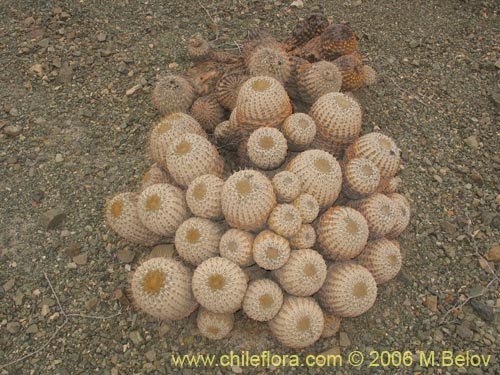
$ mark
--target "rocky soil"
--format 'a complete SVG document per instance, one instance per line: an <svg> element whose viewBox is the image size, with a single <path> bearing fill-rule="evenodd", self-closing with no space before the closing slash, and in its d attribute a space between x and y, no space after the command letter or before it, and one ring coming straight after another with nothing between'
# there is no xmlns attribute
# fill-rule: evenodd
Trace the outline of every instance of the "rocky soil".
<svg viewBox="0 0 500 375"><path fill-rule="evenodd" d="M403 270L395 281L381 287L375 307L361 317L344 321L338 337L322 341L299 353L304 357L309 353L362 351L367 357L370 350L411 351L416 359L411 367L369 368L367 362L356 371L346 366L337 369L338 374L418 374L500 374L500 279L500 120L500 23L498 1L453 0L415 1L293 1L205 1L164 2L160 1L27 1L3 0L0 9L0 374L141 374L200 373L195 369L172 368L170 353L224 353L243 350L294 353L279 346L266 330L237 316L236 328L229 339L211 343L198 334L194 319L173 323L161 323L132 308L125 294L130 272L150 250L125 244L106 229L101 218L105 198L115 192L137 189L140 177L150 164L145 147L146 133L159 118L150 101L150 92L157 75L168 70L178 73L187 67L184 47L189 36L199 30L223 49L237 51L249 27L259 25L282 37L290 31L300 17L319 11L331 16L333 22L348 22L357 33L364 56L382 74L378 84L357 93L364 107L364 131L379 130L395 138L403 153L403 192L411 199L413 210L412 223L400 240L405 255ZM469 351L493 356L489 365L481 367L419 367L417 353L435 350ZM283 373L281 368L214 367L202 370L207 373ZM315 374L320 368L295 368L286 372ZM38 350L36 354L22 360L22 356Z"/></svg>

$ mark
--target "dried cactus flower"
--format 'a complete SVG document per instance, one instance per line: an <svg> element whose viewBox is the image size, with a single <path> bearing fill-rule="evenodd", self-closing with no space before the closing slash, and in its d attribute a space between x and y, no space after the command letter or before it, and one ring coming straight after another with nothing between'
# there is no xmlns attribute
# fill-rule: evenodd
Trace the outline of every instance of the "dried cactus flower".
<svg viewBox="0 0 500 375"><path fill-rule="evenodd" d="M393 201L388 197L380 193L376 193L365 199L351 202L350 205L357 209L365 218L367 222L370 234L369 239L375 239L385 237L392 229L396 223L397 218L396 207Z"/></svg>
<svg viewBox="0 0 500 375"><path fill-rule="evenodd" d="M318 293L319 301L322 307L329 313L341 317L355 317L364 313L372 307L377 297L377 284L371 273L364 267L353 262L332 263L328 268L326 280L323 286Z"/></svg>
<svg viewBox="0 0 500 375"><path fill-rule="evenodd" d="M155 184L162 183L167 183L172 185L176 183L175 182L168 172L160 167L157 163L154 163L143 176L141 180L141 191L150 186Z"/></svg>
<svg viewBox="0 0 500 375"><path fill-rule="evenodd" d="M230 229L221 236L219 247L220 254L221 256L230 260L242 267L248 267L255 263L253 257L252 247L253 247L254 236L252 233L237 229Z"/></svg>
<svg viewBox="0 0 500 375"><path fill-rule="evenodd" d="M298 155L286 166L286 170L295 173L301 182L303 192L310 194L316 199L321 208L331 206L337 198L340 192L341 188L342 179L340 166L334 157L325 151L319 150L307 150Z"/></svg>
<svg viewBox="0 0 500 375"><path fill-rule="evenodd" d="M346 260L351 259L359 255L367 243L369 235L368 225L367 222L361 213L350 207L345 207L337 206L329 208L320 218L317 227L317 231L318 241L321 247L323 255L328 259L337 260Z"/></svg>
<svg viewBox="0 0 500 375"><path fill-rule="evenodd" d="M302 297L288 296L285 299L281 309L275 317L268 323L272 334L285 346L297 349L304 348L313 344L320 338L324 328L324 318L322 310L316 301L309 297Z"/></svg>
<svg viewBox="0 0 500 375"><path fill-rule="evenodd" d="M202 175L209 174L213 174L220 177L222 174L224 164L215 146L208 141L207 139L195 134L182 134L172 141L166 156L168 170L177 183L183 187L187 187L193 180Z"/></svg>
<svg viewBox="0 0 500 375"><path fill-rule="evenodd" d="M335 60L334 59L334 63L338 68L342 75L342 84L341 91L349 91L356 90L363 86L365 78L363 64L359 56L352 54L342 56Z"/></svg>
<svg viewBox="0 0 500 375"><path fill-rule="evenodd" d="M141 245L152 246L161 241L161 236L148 229L140 220L137 207L138 193L121 193L116 195L106 202L105 213L105 222L108 227L126 240Z"/></svg>
<svg viewBox="0 0 500 375"><path fill-rule="evenodd" d="M313 226L310 224L302 224L298 232L294 236L289 239L290 244L292 249L305 249L312 248L316 241L316 233Z"/></svg>
<svg viewBox="0 0 500 375"><path fill-rule="evenodd" d="M308 115L304 113L295 113L288 117L287 117L282 126L281 130L288 142L289 148L294 151L301 151L306 149L313 141L316 135L317 128L313 119Z"/></svg>
<svg viewBox="0 0 500 375"><path fill-rule="evenodd" d="M153 160L166 170L167 168L166 157L169 147L174 140L182 134L191 133L206 137L206 133L198 122L189 115L183 113L177 112L164 117L160 121L152 130L149 134L148 138L150 155Z"/></svg>
<svg viewBox="0 0 500 375"><path fill-rule="evenodd" d="M243 310L248 316L250 318L257 321L268 321L274 318L279 311L283 303L283 293L278 284L271 280L267 279L259 279L251 282L249 285L243 301Z"/></svg>
<svg viewBox="0 0 500 375"><path fill-rule="evenodd" d="M188 57L191 61L196 62L208 61L211 57L211 47L208 41L207 41L202 37L201 33L196 33L189 38L187 47L187 51Z"/></svg>
<svg viewBox="0 0 500 375"><path fill-rule="evenodd" d="M274 270L280 268L288 261L290 254L290 244L285 238L269 230L264 230L255 237L253 245L253 256L256 263L262 268L268 270Z"/></svg>
<svg viewBox="0 0 500 375"><path fill-rule="evenodd" d="M311 104L324 95L331 92L339 92L342 85L342 77L341 73L335 64L327 61L319 61L319 62L303 64L297 68L297 83L301 97L306 103Z"/></svg>
<svg viewBox="0 0 500 375"><path fill-rule="evenodd" d="M153 104L162 115L178 112L187 112L195 98L195 90L191 83L183 77L176 75L167 75L159 78L153 89L152 98Z"/></svg>
<svg viewBox="0 0 500 375"><path fill-rule="evenodd" d="M299 230L302 224L301 214L297 208L290 204L278 204L272 211L269 217L268 222L269 229L284 237L288 238L294 236Z"/></svg>
<svg viewBox="0 0 500 375"><path fill-rule="evenodd" d="M214 175L207 174L197 177L190 183L186 192L186 201L189 208L194 215L202 218L213 219L218 219L222 217L221 192L225 181Z"/></svg>
<svg viewBox="0 0 500 375"><path fill-rule="evenodd" d="M191 281L192 273L190 269L178 261L171 258L154 258L146 261L138 267L133 276L131 284L131 289L135 302L140 309L157 318L163 320L178 320L188 317L198 306L191 289Z"/></svg>
<svg viewBox="0 0 500 375"><path fill-rule="evenodd" d="M299 195L301 191L301 187L300 182L295 174L287 171L281 171L275 175L272 179L272 183L278 202L283 203L287 203L291 202Z"/></svg>
<svg viewBox="0 0 500 375"><path fill-rule="evenodd" d="M314 250L310 249L297 250L292 252L288 261L280 268L272 272L279 283L287 293L297 296L310 296L317 292L322 286L325 280L327 272L327 266L321 254Z"/></svg>
<svg viewBox="0 0 500 375"><path fill-rule="evenodd" d="M218 100L221 105L225 108L232 111L236 106L237 97L242 84L250 77L242 70L231 70L233 71L226 72L217 83L215 92Z"/></svg>
<svg viewBox="0 0 500 375"><path fill-rule="evenodd" d="M337 144L347 144L351 143L357 139L361 130L362 122L362 110L358 103L353 99L342 93L329 93L320 97L311 107L310 114L317 126L317 132L324 140L331 141Z"/></svg>
<svg viewBox="0 0 500 375"><path fill-rule="evenodd" d="M285 90L279 81L271 77L261 76L257 76L249 79L241 86L236 105L237 106L236 119L242 130L250 132L251 131L264 126L271 127L278 127L292 112L292 108L290 100Z"/></svg>
<svg viewBox="0 0 500 375"><path fill-rule="evenodd" d="M252 76L268 76L276 79L282 84L289 80L292 68L289 59L288 54L281 48L279 44L274 45L265 45L256 47L250 54L247 59L247 69L251 77Z"/></svg>
<svg viewBox="0 0 500 375"><path fill-rule="evenodd" d="M291 36L287 38L284 43L289 51L291 50L305 44L314 37L318 36L328 27L329 23L325 16L322 14L312 14L305 19L300 23L295 26Z"/></svg>
<svg viewBox="0 0 500 375"><path fill-rule="evenodd" d="M343 170L342 190L346 196L352 199L358 199L365 198L374 193L377 189L380 183L380 174L378 168L371 160L363 158L353 158L346 163Z"/></svg>
<svg viewBox="0 0 500 375"><path fill-rule="evenodd" d="M374 241L370 241L360 255L356 259L358 263L370 271L378 285L392 280L400 271L402 263L402 257L397 242L383 238Z"/></svg>
<svg viewBox="0 0 500 375"><path fill-rule="evenodd" d="M243 170L235 173L227 179L223 187L222 194L222 210L227 223L232 227L239 229L251 231L256 231L262 229L266 224L269 215L276 204L276 200L271 181L261 173L253 170Z"/></svg>
<svg viewBox="0 0 500 375"><path fill-rule="evenodd" d="M357 40L354 32L348 25L342 24L332 24L326 28L320 37L321 39L321 55L326 60L332 61L344 55L351 54L357 50Z"/></svg>
<svg viewBox="0 0 500 375"><path fill-rule="evenodd" d="M197 317L197 326L201 334L205 337L211 340L219 340L224 338L229 335L233 328L234 324L234 315L231 313L215 313L203 308L200 308Z"/></svg>
<svg viewBox="0 0 500 375"><path fill-rule="evenodd" d="M197 301L205 308L210 311L217 313L232 313L240 309L247 287L247 277L240 267L226 258L218 257L213 257L206 260L197 267L194 272L192 282L193 293Z"/></svg>
<svg viewBox="0 0 500 375"><path fill-rule="evenodd" d="M348 160L357 157L365 158L371 160L378 168L382 179L387 178L394 177L399 169L400 163L400 152L394 141L389 137L380 133L373 132L364 135L359 138L346 149L345 156Z"/></svg>
<svg viewBox="0 0 500 375"><path fill-rule="evenodd" d="M278 166L282 164L286 157L288 148L286 139L278 129L273 128L263 127L253 131L247 142L247 150L250 161L259 168L268 170L277 168Z"/></svg>
<svg viewBox="0 0 500 375"><path fill-rule="evenodd" d="M306 224L311 223L315 220L319 213L320 209L318 202L311 194L301 193L293 202L293 206L299 210L302 219L302 223Z"/></svg>
<svg viewBox="0 0 500 375"><path fill-rule="evenodd" d="M219 224L207 219L196 217L191 217L182 223L178 228L175 234L175 246L178 253L182 259L191 264L198 265L207 259L217 255L219 252L219 242L223 232L223 227Z"/></svg>
<svg viewBox="0 0 500 375"><path fill-rule="evenodd" d="M378 186L376 191L380 193L391 194L397 192L399 188L402 183L402 179L398 176L394 176L396 177L381 178L380 181L379 186Z"/></svg>
<svg viewBox="0 0 500 375"><path fill-rule="evenodd" d="M366 86L370 86L375 84L378 80L378 74L373 67L372 67L368 65L364 65L363 67L364 73L364 83Z"/></svg>
<svg viewBox="0 0 500 375"><path fill-rule="evenodd" d="M394 239L400 236L409 224L410 218L410 204L406 197L400 194L396 193L388 194L388 198L394 203L396 216L396 221L394 225L390 231L385 235L389 239Z"/></svg>
<svg viewBox="0 0 500 375"><path fill-rule="evenodd" d="M332 337L336 335L340 329L342 318L338 317L334 315L328 314L324 312L324 328L322 333L321 338L328 338Z"/></svg>
<svg viewBox="0 0 500 375"><path fill-rule="evenodd" d="M219 104L218 100L215 94L210 94L201 97L195 100L191 107L190 113L192 117L198 121L205 130L209 132L213 132L215 126L224 120L224 111L223 107Z"/></svg>
<svg viewBox="0 0 500 375"><path fill-rule="evenodd" d="M148 228L159 235L170 237L174 235L178 227L189 215L189 214L183 191L179 188L168 184L155 184L145 189L140 193L137 206L140 220Z"/></svg>

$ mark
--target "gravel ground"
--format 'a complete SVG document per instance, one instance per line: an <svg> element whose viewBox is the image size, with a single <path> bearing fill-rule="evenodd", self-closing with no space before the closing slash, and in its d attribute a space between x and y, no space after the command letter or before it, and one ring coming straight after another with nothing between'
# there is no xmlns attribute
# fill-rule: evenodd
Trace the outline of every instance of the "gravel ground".
<svg viewBox="0 0 500 375"><path fill-rule="evenodd" d="M150 162L146 156L145 136L158 117L149 98L157 74L168 69L179 72L186 68L185 47L187 38L198 30L225 49L235 49L249 27L258 24L280 37L288 33L300 17L322 10L336 22L349 22L359 36L362 53L381 74L380 83L358 93L364 108L364 132L378 129L395 138L403 152L403 192L412 199L413 221L400 240L405 257L403 270L395 281L381 287L375 307L359 318L344 321L338 337L320 341L299 354L303 357L309 353L362 351L368 360L356 370L346 364L335 369L340 374L499 374L500 308L498 243L500 239L500 82L500 27L498 1L322 1L273 1L193 1L175 2L118 0L111 2L85 0L52 2L3 0L0 4L0 100L0 374L141 374L200 373L200 369L177 369L170 362L170 353L210 353L218 355L241 350L295 353L278 345L269 332L237 315L235 332L226 340L211 343L198 335L193 316L186 321L161 324L131 307L124 293L131 271L148 250L123 243L106 229L101 218L105 198L116 192L134 190ZM488 367L420 367L418 353L443 350L492 355ZM368 367L371 351L411 351L414 359L411 367ZM207 367L205 373L282 373L283 368ZM286 372L315 374L321 369L299 367ZM2 366L38 349L36 354L6 367ZM46 217L54 219L48 226Z"/></svg>

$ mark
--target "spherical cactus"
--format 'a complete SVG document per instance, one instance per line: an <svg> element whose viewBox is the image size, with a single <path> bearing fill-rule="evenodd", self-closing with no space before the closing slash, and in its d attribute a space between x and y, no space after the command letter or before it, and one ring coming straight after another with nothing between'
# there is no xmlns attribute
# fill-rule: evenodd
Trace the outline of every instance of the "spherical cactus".
<svg viewBox="0 0 500 375"><path fill-rule="evenodd" d="M239 229L251 231L256 231L263 228L266 224L269 215L276 204L276 199L271 182L262 173L252 170L244 170L235 173L227 179L223 186L222 195L222 210L227 223L232 227Z"/></svg>
<svg viewBox="0 0 500 375"><path fill-rule="evenodd" d="M255 48L247 58L247 67L248 71L251 76L268 76L277 80L282 84L289 80L291 73L291 66L288 55L278 44L273 45L266 45Z"/></svg>
<svg viewBox="0 0 500 375"><path fill-rule="evenodd" d="M167 153L167 166L170 173L177 183L181 186L186 187L195 179L200 176L207 174L212 174L221 177L223 169L223 161L218 152L215 146L210 143L207 139L195 134L183 134L173 141Z"/></svg>
<svg viewBox="0 0 500 375"><path fill-rule="evenodd" d="M174 180L167 171L163 169L156 163L154 163L143 176L141 180L141 191L148 187L152 185L160 183L175 184Z"/></svg>
<svg viewBox="0 0 500 375"><path fill-rule="evenodd" d="M224 74L218 82L216 88L216 93L219 103L225 108L232 111L236 107L236 103L239 92L241 85L250 77L242 70L232 70Z"/></svg>
<svg viewBox="0 0 500 375"><path fill-rule="evenodd" d="M189 38L187 48L187 54L189 59L194 62L199 62L206 61L210 59L212 50L210 45L208 41L207 41L202 37L201 33L196 33Z"/></svg>
<svg viewBox="0 0 500 375"><path fill-rule="evenodd" d="M353 262L332 263L328 268L327 276L324 285L319 291L318 296L321 306L329 313L341 317L355 317L364 313L372 307L375 302L377 295L377 284L371 273L364 267Z"/></svg>
<svg viewBox="0 0 500 375"><path fill-rule="evenodd" d="M402 259L399 247L397 242L383 238L374 241L370 241L357 259L356 261L370 271L378 285L392 280L400 271L402 263Z"/></svg>
<svg viewBox="0 0 500 375"><path fill-rule="evenodd" d="M338 68L342 75L342 91L349 91L356 90L362 87L364 83L364 71L363 64L359 56L355 54L350 54L342 56L335 60L334 59L334 63Z"/></svg>
<svg viewBox="0 0 500 375"><path fill-rule="evenodd" d="M310 194L316 199L321 208L331 206L337 198L340 192L341 188L342 179L340 166L334 157L328 153L321 150L307 150L298 155L287 165L286 170L295 173L301 182L303 192Z"/></svg>
<svg viewBox="0 0 500 375"><path fill-rule="evenodd" d="M360 106L355 100L344 94L332 92L322 96L311 106L310 114L317 126L317 134L324 140L331 141L334 143L343 145L351 143L356 140L361 130L362 120L362 111Z"/></svg>
<svg viewBox="0 0 500 375"><path fill-rule="evenodd" d="M278 202L283 203L287 203L291 202L300 194L301 190L301 185L299 180L296 175L290 172L286 171L282 171L273 176L272 183Z"/></svg>
<svg viewBox="0 0 500 375"><path fill-rule="evenodd" d="M218 219L222 217L221 193L225 181L214 175L208 174L197 177L190 183L186 192L186 201L189 208L194 215L200 217L210 219Z"/></svg>
<svg viewBox="0 0 500 375"><path fill-rule="evenodd" d="M322 310L316 301L309 297L298 297L290 296L285 298L283 305L278 314L268 323L272 334L285 346L297 349L304 348L313 344L320 338L324 328L324 318Z"/></svg>
<svg viewBox="0 0 500 375"><path fill-rule="evenodd" d="M343 181L342 190L346 196L352 199L360 199L365 198L374 193L377 189L380 183L380 174L376 165L368 159L362 158L355 158L348 161L343 168Z"/></svg>
<svg viewBox="0 0 500 375"><path fill-rule="evenodd" d="M393 193L388 195L388 196L394 204L395 208L396 221L394 225L390 231L385 236L390 239L394 239L400 236L403 231L405 230L409 223L410 219L410 205L408 200L402 195L397 193Z"/></svg>
<svg viewBox="0 0 500 375"><path fill-rule="evenodd" d="M329 209L321 216L317 225L317 229L318 241L321 247L323 255L328 259L337 260L346 260L351 259L359 255L367 243L369 235L369 231L367 222L361 213L350 207L346 207L336 206Z"/></svg>
<svg viewBox="0 0 500 375"><path fill-rule="evenodd" d="M177 112L164 117L160 121L152 130L149 134L149 149L151 158L163 168L167 171L167 153L170 146L173 141L182 134L191 133L206 137L206 133L201 126L195 119L188 115L183 113Z"/></svg>
<svg viewBox="0 0 500 375"><path fill-rule="evenodd" d="M192 217L183 222L178 228L175 234L175 247L182 259L191 264L198 265L207 259L217 255L219 252L219 242L224 230L221 225L204 218Z"/></svg>
<svg viewBox="0 0 500 375"><path fill-rule="evenodd" d="M290 37L288 37L284 44L290 49L298 47L306 43L311 39L322 34L324 30L328 27L329 23L325 15L321 14L312 14L306 18L300 23L295 26Z"/></svg>
<svg viewBox="0 0 500 375"><path fill-rule="evenodd" d="M262 268L268 270L274 270L280 268L288 261L291 251L289 242L283 237L269 230L264 230L258 234L254 240L253 247L253 256L256 263Z"/></svg>
<svg viewBox="0 0 500 375"><path fill-rule="evenodd" d="M283 163L287 155L287 142L284 136L278 129L263 127L252 132L247 142L247 150L250 161L259 168L268 170L276 168Z"/></svg>
<svg viewBox="0 0 500 375"><path fill-rule="evenodd" d="M213 132L215 126L224 120L224 110L219 103L215 94L209 94L196 99L192 105L190 112L192 117L196 119L202 126L205 130L209 132Z"/></svg>
<svg viewBox="0 0 500 375"><path fill-rule="evenodd" d="M363 67L364 73L364 83L366 86L370 86L376 84L378 80L378 74L374 68L368 65L364 65Z"/></svg>
<svg viewBox="0 0 500 375"><path fill-rule="evenodd" d="M400 166L400 152L394 141L389 137L380 133L373 132L364 135L359 138L346 149L345 157L349 160L357 157L369 159L376 165L380 172L381 178L389 178L395 176Z"/></svg>
<svg viewBox="0 0 500 375"><path fill-rule="evenodd" d="M329 338L335 336L340 329L342 318L338 317L334 315L328 314L324 312L324 328L322 333L321 338Z"/></svg>
<svg viewBox="0 0 500 375"><path fill-rule="evenodd" d="M279 81L271 77L261 76L257 76L249 79L241 86L236 104L237 110L236 115L236 119L242 130L250 132L260 127L278 127L292 112L292 108L290 100L285 90Z"/></svg>
<svg viewBox="0 0 500 375"><path fill-rule="evenodd" d="M161 320L178 320L188 317L198 306L191 289L191 281L192 273L190 269L179 262L171 258L154 258L145 262L137 268L133 276L131 284L131 289L134 300L138 307L147 313Z"/></svg>
<svg viewBox="0 0 500 375"><path fill-rule="evenodd" d="M271 280L267 279L259 279L251 282L249 285L243 301L243 310L248 316L250 318L257 321L268 321L274 318L279 311L283 303L283 293L278 284Z"/></svg>
<svg viewBox="0 0 500 375"><path fill-rule="evenodd" d="M370 234L370 239L375 239L383 237L390 233L390 232L396 223L397 217L395 203L388 197L380 193L376 193L363 200L350 202L349 204L358 210L363 215L367 222Z"/></svg>
<svg viewBox="0 0 500 375"><path fill-rule="evenodd" d="M315 63L302 64L297 69L297 84L301 97L306 103L311 104L324 95L333 92L339 92L342 84L342 77L341 73L335 64L327 61L320 61Z"/></svg>
<svg viewBox="0 0 500 375"><path fill-rule="evenodd" d="M203 308L200 308L197 317L197 326L201 334L205 337L211 340L219 340L227 337L232 330L234 325L234 315L231 313L215 313Z"/></svg>
<svg viewBox="0 0 500 375"><path fill-rule="evenodd" d="M289 241L292 249L305 249L312 248L316 241L316 233L313 226L309 224L302 224L299 230Z"/></svg>
<svg viewBox="0 0 500 375"><path fill-rule="evenodd" d="M160 113L160 114L165 115L176 112L187 112L195 98L195 91L191 83L183 77L176 75L165 75L167 76L160 77L153 88L152 99L154 105Z"/></svg>
<svg viewBox="0 0 500 375"><path fill-rule="evenodd" d="M302 193L293 201L293 205L300 213L302 219L302 223L312 223L317 217L319 213L320 209L318 202L311 194Z"/></svg>
<svg viewBox="0 0 500 375"><path fill-rule="evenodd" d="M140 219L144 225L157 234L168 237L173 236L178 227L189 215L189 214L183 191L178 188L168 184L155 184L145 189L140 193L138 203L138 211Z"/></svg>
<svg viewBox="0 0 500 375"><path fill-rule="evenodd" d="M287 293L297 296L310 296L317 292L322 286L325 280L327 272L327 267L324 259L317 251L310 249L297 250L292 252L288 261L280 268L273 272L279 283Z"/></svg>
<svg viewBox="0 0 500 375"><path fill-rule="evenodd" d="M326 60L335 60L341 56L351 54L357 50L357 40L354 32L347 24L332 24L326 28L320 37L321 39L321 56Z"/></svg>
<svg viewBox="0 0 500 375"><path fill-rule="evenodd" d="M295 113L288 117L287 117L282 126L282 132L287 140L290 149L296 151L301 151L306 149L313 141L316 135L316 125L313 119L308 115L304 113Z"/></svg>
<svg viewBox="0 0 500 375"><path fill-rule="evenodd" d="M138 193L121 193L116 195L106 202L105 213L105 222L108 227L126 240L140 245L151 246L161 241L161 235L157 234L145 226L140 219L137 206L138 197Z"/></svg>
<svg viewBox="0 0 500 375"><path fill-rule="evenodd" d="M289 204L278 204L272 211L269 217L268 222L269 229L284 237L289 238L294 236L299 230L302 224L301 213L293 205Z"/></svg>
<svg viewBox="0 0 500 375"><path fill-rule="evenodd" d="M242 267L248 267L255 263L253 257L252 247L253 247L254 236L252 233L237 229L230 229L223 234L220 240L219 246L220 254L221 256L230 260Z"/></svg>
<svg viewBox="0 0 500 375"><path fill-rule="evenodd" d="M205 308L210 311L217 313L232 313L240 309L247 287L247 277L239 266L227 259L220 257L213 257L206 260L197 267L194 272L192 282L193 293L197 301Z"/></svg>

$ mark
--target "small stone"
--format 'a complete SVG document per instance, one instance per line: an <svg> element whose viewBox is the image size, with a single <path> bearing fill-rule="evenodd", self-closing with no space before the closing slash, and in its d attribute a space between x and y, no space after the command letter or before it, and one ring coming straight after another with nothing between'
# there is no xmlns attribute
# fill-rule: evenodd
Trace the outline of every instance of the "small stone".
<svg viewBox="0 0 500 375"><path fill-rule="evenodd" d="M144 341L139 331L133 331L129 334L129 338L134 344L134 345L138 346Z"/></svg>
<svg viewBox="0 0 500 375"><path fill-rule="evenodd" d="M80 254L81 247L80 244L76 243L72 243L65 251L65 254L72 258Z"/></svg>
<svg viewBox="0 0 500 375"><path fill-rule="evenodd" d="M117 252L117 258L124 263L131 263L133 260L135 256L135 255L134 251L133 251L127 247L125 247Z"/></svg>
<svg viewBox="0 0 500 375"><path fill-rule="evenodd" d="M18 110L14 107L10 109L9 114L13 117L17 117L19 114Z"/></svg>
<svg viewBox="0 0 500 375"><path fill-rule="evenodd" d="M481 184L483 183L483 179L482 177L477 170L473 170L471 174L471 177L473 181L479 184Z"/></svg>
<svg viewBox="0 0 500 375"><path fill-rule="evenodd" d="M231 367L231 371L236 374L242 374L243 372L242 368L240 366L234 365L232 366Z"/></svg>
<svg viewBox="0 0 500 375"><path fill-rule="evenodd" d="M156 359L156 354L154 350L155 349L152 349L145 353L145 357L149 360L147 361L154 362Z"/></svg>
<svg viewBox="0 0 500 375"><path fill-rule="evenodd" d="M339 345L342 347L347 347L351 346L351 342L346 332L340 332L339 335Z"/></svg>
<svg viewBox="0 0 500 375"><path fill-rule="evenodd" d="M49 314L50 310L50 307L49 306L44 304L43 306L42 304L41 315L43 317L44 317Z"/></svg>
<svg viewBox="0 0 500 375"><path fill-rule="evenodd" d="M12 278L7 281L7 282L3 284L3 288L5 292L7 292L11 290L14 286L15 284L15 280L16 279Z"/></svg>
<svg viewBox="0 0 500 375"><path fill-rule="evenodd" d="M456 332L461 338L466 339L471 339L473 336L474 335L471 329L466 326L465 324L462 324L458 326L457 325Z"/></svg>
<svg viewBox="0 0 500 375"><path fill-rule="evenodd" d="M98 304L99 302L100 301L96 298L95 298L88 300L85 304L85 309L88 311L93 311Z"/></svg>
<svg viewBox="0 0 500 375"><path fill-rule="evenodd" d="M495 314L493 308L481 302L474 299L471 299L471 304L474 310L480 318L487 322L491 322L495 319Z"/></svg>
<svg viewBox="0 0 500 375"><path fill-rule="evenodd" d="M36 324L33 324L31 325L27 328L26 333L30 334L34 334L38 333L38 328Z"/></svg>
<svg viewBox="0 0 500 375"><path fill-rule="evenodd" d="M58 154L60 153L56 154L55 158L55 162L60 163L61 161L62 163L64 159L62 155L63 154Z"/></svg>
<svg viewBox="0 0 500 375"><path fill-rule="evenodd" d="M114 293L114 298L119 301L121 305L126 306L130 305L130 302L126 295L126 294L123 289L116 289Z"/></svg>
<svg viewBox="0 0 500 375"><path fill-rule="evenodd" d="M410 48L415 48L419 46L420 44L420 42L418 40L412 39L409 43Z"/></svg>
<svg viewBox="0 0 500 375"><path fill-rule="evenodd" d="M20 323L16 322L9 322L6 327L7 331L11 334L15 334L19 332L21 327Z"/></svg>
<svg viewBox="0 0 500 375"><path fill-rule="evenodd" d="M88 258L88 257L87 253L83 253L73 257L72 259L74 263L80 266L87 264Z"/></svg>
<svg viewBox="0 0 500 375"><path fill-rule="evenodd" d="M495 244L490 247L490 249L486 252L485 257L486 259L493 262L500 262L500 244Z"/></svg>
<svg viewBox="0 0 500 375"><path fill-rule="evenodd" d="M41 223L43 227L44 227L46 231L52 230L56 228L60 225L61 225L65 218L66 218L66 214L60 209L52 209L48 211L47 211L42 215L41 219Z"/></svg>
<svg viewBox="0 0 500 375"><path fill-rule="evenodd" d="M495 62L495 67L498 69L500 69L500 59Z"/></svg>
<svg viewBox="0 0 500 375"><path fill-rule="evenodd" d="M439 175L434 175L433 178L440 184L444 183L443 182L442 176L441 178Z"/></svg>
<svg viewBox="0 0 500 375"><path fill-rule="evenodd" d="M16 306L21 306L23 304L24 296L22 292L18 292L14 297L13 299Z"/></svg>
<svg viewBox="0 0 500 375"><path fill-rule="evenodd" d="M3 132L7 135L13 137L17 136L22 133L22 128L19 126L11 125L9 125L3 128Z"/></svg>
<svg viewBox="0 0 500 375"><path fill-rule="evenodd" d="M72 262L71 262L67 264L67 268L70 269L76 269L77 267L76 263Z"/></svg>
<svg viewBox="0 0 500 375"><path fill-rule="evenodd" d="M454 259L456 256L456 251L454 247L446 245L445 247L444 245L444 251L447 257L451 258L449 259Z"/></svg>
<svg viewBox="0 0 500 375"><path fill-rule="evenodd" d="M65 63L64 63L60 69L58 74L57 81L64 84L67 83L71 82L71 81L73 77L73 70L69 64Z"/></svg>
<svg viewBox="0 0 500 375"><path fill-rule="evenodd" d="M173 257L175 254L174 244L161 244L154 247L149 255L148 259L162 257L169 258Z"/></svg>
<svg viewBox="0 0 500 375"><path fill-rule="evenodd" d="M477 136L471 136L467 138L464 141L468 146L474 149L478 149L479 147L479 143L476 137Z"/></svg>
<svg viewBox="0 0 500 375"><path fill-rule="evenodd" d="M453 234L457 229L457 226L454 224L448 221L445 221L441 222L441 229L445 232L449 234Z"/></svg>
<svg viewBox="0 0 500 375"><path fill-rule="evenodd" d="M171 329L170 325L166 322L161 322L159 329L159 335L161 338L166 336L170 330Z"/></svg>
<svg viewBox="0 0 500 375"><path fill-rule="evenodd" d="M438 301L437 296L433 295L431 295L426 297L423 303L427 308L433 312L435 312L437 311Z"/></svg>
<svg viewBox="0 0 500 375"><path fill-rule="evenodd" d="M97 34L97 40L100 42L105 42L107 38L107 34L103 32Z"/></svg>
<svg viewBox="0 0 500 375"><path fill-rule="evenodd" d="M481 285L475 285L467 290L466 293L469 298L475 298L480 296L484 294L485 290L485 288Z"/></svg>
<svg viewBox="0 0 500 375"><path fill-rule="evenodd" d="M304 4L302 0L294 0L291 4L291 5L289 6L298 8L300 9L304 7Z"/></svg>

